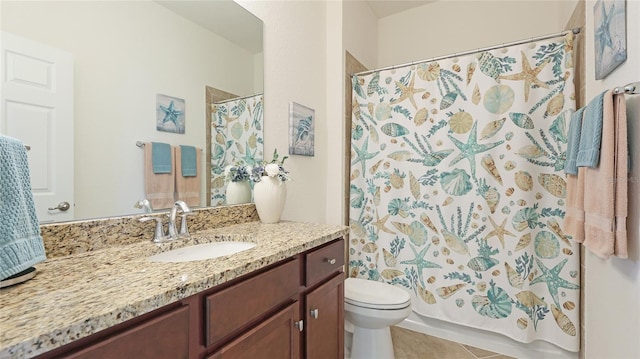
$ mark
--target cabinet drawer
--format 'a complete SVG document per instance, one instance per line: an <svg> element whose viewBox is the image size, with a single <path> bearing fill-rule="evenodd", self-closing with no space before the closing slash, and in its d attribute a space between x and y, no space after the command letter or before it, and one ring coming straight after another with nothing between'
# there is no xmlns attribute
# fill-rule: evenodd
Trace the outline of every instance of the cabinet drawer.
<svg viewBox="0 0 640 359"><path fill-rule="evenodd" d="M214 294L210 295L205 298L206 317L205 321L206 339L206 346L210 346L229 335L234 333L270 310L285 302L290 298L298 293L300 282L299 260L297 258Z"/></svg>
<svg viewBox="0 0 640 359"><path fill-rule="evenodd" d="M188 358L189 352L189 306L183 306L170 312L158 316L112 337L102 340L64 358L85 358L89 359L106 358L165 358L169 359Z"/></svg>
<svg viewBox="0 0 640 359"><path fill-rule="evenodd" d="M344 240L340 239L325 246L310 252L306 254L306 279L305 283L307 287L312 286L323 278L327 278L330 274L341 269L344 263Z"/></svg>

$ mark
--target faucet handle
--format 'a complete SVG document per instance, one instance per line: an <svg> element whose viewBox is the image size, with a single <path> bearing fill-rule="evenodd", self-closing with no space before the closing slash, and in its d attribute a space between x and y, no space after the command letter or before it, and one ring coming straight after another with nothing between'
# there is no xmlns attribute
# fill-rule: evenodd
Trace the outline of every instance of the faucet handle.
<svg viewBox="0 0 640 359"><path fill-rule="evenodd" d="M164 233L163 225L162 221L162 217L148 217L146 216L139 219L140 222L144 222L152 220L156 221L155 231L154 232L154 236L152 240L152 242L156 243L160 243L165 241L166 239Z"/></svg>
<svg viewBox="0 0 640 359"><path fill-rule="evenodd" d="M188 230L187 221L187 216L192 214L194 212L183 212L181 216L181 224L179 232L179 237L186 238L190 238L190 234Z"/></svg>

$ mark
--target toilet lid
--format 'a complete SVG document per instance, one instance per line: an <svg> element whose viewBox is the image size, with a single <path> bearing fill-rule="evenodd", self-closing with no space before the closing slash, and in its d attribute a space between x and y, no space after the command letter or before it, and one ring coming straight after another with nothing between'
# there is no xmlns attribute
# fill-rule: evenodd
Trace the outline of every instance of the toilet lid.
<svg viewBox="0 0 640 359"><path fill-rule="evenodd" d="M398 309L407 307L410 303L411 298L408 292L389 284L357 278L347 278L345 281L345 302L359 306L377 309Z"/></svg>

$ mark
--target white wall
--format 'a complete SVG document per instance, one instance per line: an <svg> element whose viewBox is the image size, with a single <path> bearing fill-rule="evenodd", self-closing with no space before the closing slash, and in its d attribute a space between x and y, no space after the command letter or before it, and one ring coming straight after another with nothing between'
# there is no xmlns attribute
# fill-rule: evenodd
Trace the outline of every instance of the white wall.
<svg viewBox="0 0 640 359"><path fill-rule="evenodd" d="M136 141L156 141L205 147L205 86L209 85L230 92L241 94L254 94L254 56L224 39L150 1L34 2L19 1L11 2L3 1L1 25L3 30L71 52L74 56L75 116L75 153L76 213L78 218L99 217L138 212L132 206L135 201L144 198L142 163L142 150L135 146ZM182 135L155 131L155 99L158 93L185 99L186 109L186 133Z"/></svg>
<svg viewBox="0 0 640 359"><path fill-rule="evenodd" d="M417 61L520 40L562 31L571 13L566 5L559 6L560 1L514 1L462 1L446 0L429 4L380 19L378 26L378 68ZM574 0L562 2L574 3Z"/></svg>
<svg viewBox="0 0 640 359"><path fill-rule="evenodd" d="M287 182L288 193L282 220L288 220L326 223L327 199L327 180L341 181L340 173L329 173L327 169L328 155L328 147L332 141L340 140L329 136L331 123L336 119L328 118L327 91L327 44L326 40L328 20L326 16L327 4L323 1L267 1L237 0L237 2L262 20L264 24L264 52L265 130L265 153L268 160L276 147L282 156L288 153L289 105L291 101L315 109L315 157L291 156L285 163L285 168L290 171L294 181ZM331 106L339 106L339 103L332 102Z"/></svg>
<svg viewBox="0 0 640 359"><path fill-rule="evenodd" d="M629 215L627 227L629 237L630 259L617 259L603 260L587 252L585 260L586 273L584 286L585 294L585 355L586 359L612 358L640 358L640 127L640 95L626 95L629 126L630 153L632 160L629 188ZM586 44L586 97L588 101L604 90L629 83L640 81L640 45L637 41L640 37L640 0L626 0L627 12L627 61L602 80L595 80L593 9L595 1L586 1L586 18L587 30L583 38Z"/></svg>
<svg viewBox="0 0 640 359"><path fill-rule="evenodd" d="M378 67L378 19L365 1L359 0L345 0L343 3L343 30L344 48L348 51L366 67L370 69L374 69Z"/></svg>

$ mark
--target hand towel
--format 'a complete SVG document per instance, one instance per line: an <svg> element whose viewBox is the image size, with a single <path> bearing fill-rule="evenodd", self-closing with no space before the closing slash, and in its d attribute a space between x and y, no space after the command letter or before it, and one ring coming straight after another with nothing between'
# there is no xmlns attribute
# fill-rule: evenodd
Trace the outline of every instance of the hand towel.
<svg viewBox="0 0 640 359"><path fill-rule="evenodd" d="M175 178L177 197L175 199L184 201L189 206L200 206L201 194L201 180L200 159L202 154L202 150L194 147L195 153L195 162L196 172L195 176L190 176L186 177L181 174L183 166L182 161L182 147L177 145L174 149L176 162L176 168L177 174Z"/></svg>
<svg viewBox="0 0 640 359"><path fill-rule="evenodd" d="M152 157L153 173L158 174L164 174L172 172L172 149L169 144L165 143L152 142L152 147L151 145L152 153Z"/></svg>
<svg viewBox="0 0 640 359"><path fill-rule="evenodd" d="M576 162L579 149L581 135L582 119L583 119L584 107L576 111L571 117L568 133L568 142L567 147L566 160L564 170L565 173L570 174L577 175L578 171Z"/></svg>
<svg viewBox="0 0 640 359"><path fill-rule="evenodd" d="M600 148L600 159L598 168L584 167L584 246L596 255L602 258L609 258L612 254L622 258L628 258L626 225L627 209L627 163L628 159L627 146L627 130L626 107L624 94L613 95L612 91L608 91L603 98L602 138Z"/></svg>
<svg viewBox="0 0 640 359"><path fill-rule="evenodd" d="M196 148L192 146L188 146L180 145L181 157L181 168L182 166L181 172L183 177L191 177L197 175L197 166L196 168L197 159Z"/></svg>
<svg viewBox="0 0 640 359"><path fill-rule="evenodd" d="M604 101L611 101L612 90L609 90L602 93L591 100L584 110L579 148L576 162L577 166L583 166L595 168L598 164L600 156L603 125L603 118L607 115L609 119L613 120L613 111L605 115Z"/></svg>
<svg viewBox="0 0 640 359"><path fill-rule="evenodd" d="M32 193L27 155L24 144L19 140L6 136L0 135L0 219L0 279L4 279L27 269L35 264L46 260L46 256Z"/></svg>
<svg viewBox="0 0 640 359"><path fill-rule="evenodd" d="M174 203L174 195L175 187L174 170L171 166L169 173L154 173L153 164L153 143L145 143L144 150L144 182L146 198L151 204L153 209L164 209L172 207ZM173 151L169 151L170 163L172 163L176 160L173 157Z"/></svg>

